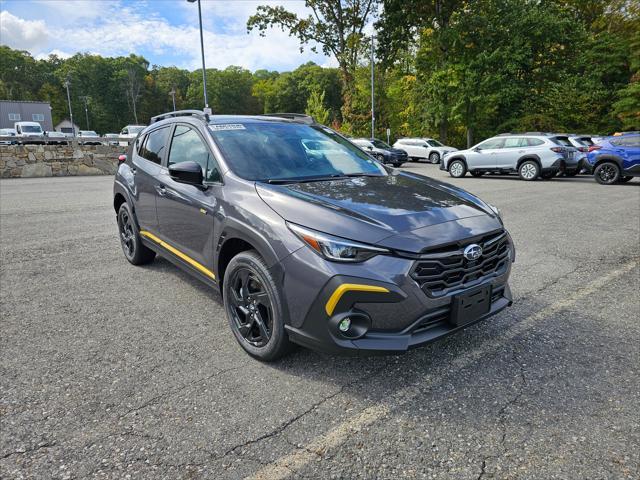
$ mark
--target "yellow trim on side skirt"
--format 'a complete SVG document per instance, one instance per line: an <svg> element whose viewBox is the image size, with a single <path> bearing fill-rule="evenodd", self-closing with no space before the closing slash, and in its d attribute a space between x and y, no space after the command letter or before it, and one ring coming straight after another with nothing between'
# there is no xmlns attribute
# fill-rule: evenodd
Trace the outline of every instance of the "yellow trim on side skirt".
<svg viewBox="0 0 640 480"><path fill-rule="evenodd" d="M156 243L186 262L195 268L206 276L211 278L215 280L215 276L214 273L201 264L175 248L148 231L140 231L140 234Z"/></svg>
<svg viewBox="0 0 640 480"><path fill-rule="evenodd" d="M332 315L338 303L344 294L349 291L375 292L382 293L389 293L388 289L383 287L370 285L356 284L342 284L335 290L327 302L325 307L326 313L330 316Z"/></svg>

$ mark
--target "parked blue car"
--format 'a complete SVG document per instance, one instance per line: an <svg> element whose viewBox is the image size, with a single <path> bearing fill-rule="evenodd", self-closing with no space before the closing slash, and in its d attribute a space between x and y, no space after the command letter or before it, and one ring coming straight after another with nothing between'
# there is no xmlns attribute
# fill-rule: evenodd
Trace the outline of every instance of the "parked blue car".
<svg viewBox="0 0 640 480"><path fill-rule="evenodd" d="M596 181L601 184L609 185L621 182L627 182L636 176L640 176L640 134L628 134L622 136L606 137L598 144L590 146L585 167L588 172L593 174Z"/></svg>

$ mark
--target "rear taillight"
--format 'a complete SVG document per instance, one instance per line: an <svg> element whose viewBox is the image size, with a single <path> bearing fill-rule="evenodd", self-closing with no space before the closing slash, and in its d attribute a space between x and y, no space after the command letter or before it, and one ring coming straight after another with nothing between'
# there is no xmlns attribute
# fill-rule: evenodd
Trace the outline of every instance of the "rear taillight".
<svg viewBox="0 0 640 480"><path fill-rule="evenodd" d="M552 147L551 150L557 153L563 153L565 151L563 147Z"/></svg>
<svg viewBox="0 0 640 480"><path fill-rule="evenodd" d="M598 150L602 148L602 146L598 145L592 145L588 147L588 152L590 152Z"/></svg>
<svg viewBox="0 0 640 480"><path fill-rule="evenodd" d="M127 156L123 154L118 156L118 164L123 163L127 160Z"/></svg>
<svg viewBox="0 0 640 480"><path fill-rule="evenodd" d="M589 150L589 148L587 147L578 147L578 150L581 152L588 152Z"/></svg>

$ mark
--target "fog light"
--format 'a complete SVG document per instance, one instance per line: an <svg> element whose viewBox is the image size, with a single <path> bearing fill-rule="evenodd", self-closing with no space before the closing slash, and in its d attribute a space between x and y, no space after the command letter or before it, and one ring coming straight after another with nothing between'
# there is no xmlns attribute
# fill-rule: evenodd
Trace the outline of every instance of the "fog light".
<svg viewBox="0 0 640 480"><path fill-rule="evenodd" d="M351 325L351 319L347 317L341 320L338 325L339 330L344 333L348 331L350 329Z"/></svg>

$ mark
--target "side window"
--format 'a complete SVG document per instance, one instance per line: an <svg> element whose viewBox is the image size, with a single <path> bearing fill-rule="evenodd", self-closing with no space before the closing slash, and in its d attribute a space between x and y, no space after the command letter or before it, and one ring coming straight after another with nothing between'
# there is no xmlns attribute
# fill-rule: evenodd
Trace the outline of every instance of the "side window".
<svg viewBox="0 0 640 480"><path fill-rule="evenodd" d="M526 139L522 138L516 138L508 137L510 138L506 138L504 144L504 148L513 148L522 147L527 145L527 143Z"/></svg>
<svg viewBox="0 0 640 480"><path fill-rule="evenodd" d="M164 153L167 138L169 131L169 127L163 127L147 134L139 151L140 156L154 163L161 164Z"/></svg>
<svg viewBox="0 0 640 480"><path fill-rule="evenodd" d="M540 139L532 138L527 138L526 140L529 146L539 146L544 144L544 141Z"/></svg>
<svg viewBox="0 0 640 480"><path fill-rule="evenodd" d="M479 148L484 149L498 149L502 148L504 142L504 138L492 138L478 145Z"/></svg>
<svg viewBox="0 0 640 480"><path fill-rule="evenodd" d="M175 130L170 149L168 166L187 161L193 161L197 163L201 166L205 180L211 182L217 182L221 181L219 169L208 148L204 143L198 133L191 128L183 125L178 125Z"/></svg>

